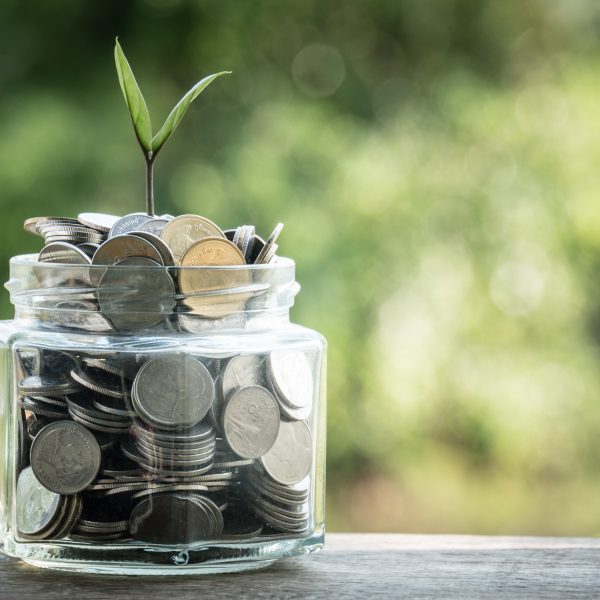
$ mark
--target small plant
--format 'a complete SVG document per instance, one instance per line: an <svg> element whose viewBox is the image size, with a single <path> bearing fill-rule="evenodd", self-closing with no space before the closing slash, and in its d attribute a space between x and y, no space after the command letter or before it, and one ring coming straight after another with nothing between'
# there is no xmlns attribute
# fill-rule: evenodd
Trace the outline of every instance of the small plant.
<svg viewBox="0 0 600 600"><path fill-rule="evenodd" d="M143 152L146 165L146 206L148 215L154 216L153 164L158 153L177 127L190 105L210 83L220 76L231 72L225 71L207 76L194 85L182 98L173 109L158 132L153 136L150 116L147 105L124 53L117 39L115 45L115 60L119 81L131 118L136 137Z"/></svg>

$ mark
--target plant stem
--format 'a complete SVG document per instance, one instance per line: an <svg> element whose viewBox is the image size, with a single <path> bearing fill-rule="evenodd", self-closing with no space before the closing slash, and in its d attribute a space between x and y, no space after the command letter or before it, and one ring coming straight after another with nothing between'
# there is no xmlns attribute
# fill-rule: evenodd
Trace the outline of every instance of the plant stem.
<svg viewBox="0 0 600 600"><path fill-rule="evenodd" d="M152 156L146 156L146 202L147 214L150 216L154 216L154 197L153 174L153 168L154 160Z"/></svg>

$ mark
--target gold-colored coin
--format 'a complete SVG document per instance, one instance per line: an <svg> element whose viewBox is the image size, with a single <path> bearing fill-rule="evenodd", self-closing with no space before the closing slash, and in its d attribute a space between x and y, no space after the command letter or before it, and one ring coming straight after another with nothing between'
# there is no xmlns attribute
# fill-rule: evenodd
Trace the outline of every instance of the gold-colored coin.
<svg viewBox="0 0 600 600"><path fill-rule="evenodd" d="M162 230L159 237L167 244L175 260L175 264L181 264L181 259L188 249L197 241L210 237L225 238L224 234L218 226L208 219L197 215L181 215L170 221Z"/></svg>
<svg viewBox="0 0 600 600"><path fill-rule="evenodd" d="M246 269L197 269L184 267L210 266L215 267L221 266L228 267L237 265L242 266L246 264L243 254L234 244L224 238L216 237L210 237L201 240L190 246L181 259L182 270L179 275L179 284L181 292L187 296L185 302L195 314L210 318L219 318L242 309L250 294L246 288L250 281L250 272Z"/></svg>

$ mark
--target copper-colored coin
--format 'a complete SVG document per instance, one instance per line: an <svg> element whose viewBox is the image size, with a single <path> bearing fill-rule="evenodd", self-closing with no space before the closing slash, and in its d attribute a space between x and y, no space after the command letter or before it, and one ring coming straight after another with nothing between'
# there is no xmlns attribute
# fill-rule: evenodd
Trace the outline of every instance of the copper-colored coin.
<svg viewBox="0 0 600 600"><path fill-rule="evenodd" d="M181 264L181 259L188 249L197 241L210 237L225 238L224 234L218 226L208 219L197 215L182 215L175 218L166 225L162 230L159 237L166 243L174 257L176 264Z"/></svg>
<svg viewBox="0 0 600 600"><path fill-rule="evenodd" d="M245 288L250 281L250 273L245 269L204 269L184 268L203 266L220 267L242 266L246 264L243 254L235 245L224 238L214 237L209 237L194 243L183 256L181 262L182 269L179 276L180 291L188 296L185 301L194 313L210 318L218 318L242 309L249 295Z"/></svg>

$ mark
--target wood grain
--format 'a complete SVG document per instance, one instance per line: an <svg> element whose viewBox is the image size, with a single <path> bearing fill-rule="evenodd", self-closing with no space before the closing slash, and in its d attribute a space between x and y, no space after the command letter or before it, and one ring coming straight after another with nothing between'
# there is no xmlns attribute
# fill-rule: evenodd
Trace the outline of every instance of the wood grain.
<svg viewBox="0 0 600 600"><path fill-rule="evenodd" d="M326 541L326 550L319 554L280 561L268 569L243 574L175 577L124 577L86 576L36 569L8 557L0 557L0 600L33 599L44 600L60 598L91 600L151 599L168 598L174 600L272 598L336 598L369 600L373 598L596 598L600 596L600 540L584 538L523 538L499 537L329 534Z"/></svg>

